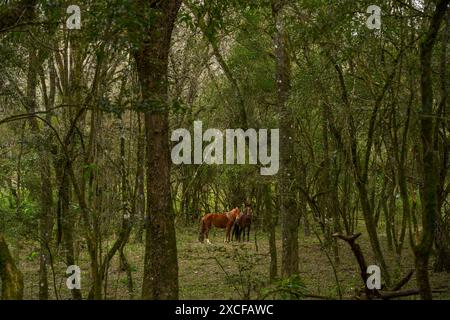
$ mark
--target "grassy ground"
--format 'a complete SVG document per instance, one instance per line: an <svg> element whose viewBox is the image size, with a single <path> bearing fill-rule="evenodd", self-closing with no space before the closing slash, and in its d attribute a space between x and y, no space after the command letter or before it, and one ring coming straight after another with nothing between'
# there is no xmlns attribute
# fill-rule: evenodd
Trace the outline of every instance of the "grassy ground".
<svg viewBox="0 0 450 320"><path fill-rule="evenodd" d="M251 243L223 243L224 230L213 231L210 235L213 245L200 244L197 239L198 230L195 226L189 228L178 228L177 233L180 295L180 299L243 299L249 294L251 298L261 298L275 287L268 285L269 261L267 236L258 230L257 235L251 234ZM300 271L300 282L310 294L339 298L336 281L331 264L321 249L317 238L313 235L305 237L301 232L299 241ZM131 296L127 289L127 274L120 270L118 259L114 259L109 270L107 292L108 299L139 299L143 273L143 245L138 243L130 243L125 250L133 271L134 292ZM39 260L31 243L22 243L13 246L13 254L19 262L19 266L25 275L25 299L35 299L38 295L38 276ZM347 244L339 242L340 262L336 267L340 286L343 297L350 297L362 284L356 262ZM395 255L386 249L384 236L380 236L393 279L401 279L408 271L413 269L413 257L409 248L405 248L401 259L396 259ZM65 262L55 257L54 266L55 282L52 281L54 273L50 272L50 289L53 300L57 291L60 299L70 299L70 292L66 287ZM82 291L85 298L89 287L89 260L84 252L80 257L80 265L82 272ZM445 273L436 274L429 270L433 287L450 286L450 275ZM370 252L367 236L363 235L358 241L362 248L368 264L373 264L374 260ZM450 299L450 292L436 294L435 299ZM277 243L278 253L278 270L280 270L281 256L280 258L281 239ZM405 288L414 288L416 285L414 276ZM282 296L269 296L266 298L282 298ZM281 238L278 231L277 239ZM418 298L414 296L408 299Z"/></svg>

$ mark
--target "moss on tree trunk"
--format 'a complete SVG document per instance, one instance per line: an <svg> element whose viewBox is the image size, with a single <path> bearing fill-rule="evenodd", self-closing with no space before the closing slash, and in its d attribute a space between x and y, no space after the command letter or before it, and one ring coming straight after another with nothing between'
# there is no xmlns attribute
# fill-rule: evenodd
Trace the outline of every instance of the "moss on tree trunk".
<svg viewBox="0 0 450 320"><path fill-rule="evenodd" d="M2 291L1 300L21 300L23 297L23 277L21 273L17 268L11 255L7 244L3 236L0 234L0 277L2 281Z"/></svg>

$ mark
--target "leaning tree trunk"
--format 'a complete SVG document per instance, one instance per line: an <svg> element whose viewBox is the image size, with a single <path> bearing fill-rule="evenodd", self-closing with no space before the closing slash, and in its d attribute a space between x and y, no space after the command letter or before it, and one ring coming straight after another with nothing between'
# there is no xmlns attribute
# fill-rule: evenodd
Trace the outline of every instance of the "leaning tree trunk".
<svg viewBox="0 0 450 320"><path fill-rule="evenodd" d="M21 273L17 268L11 255L5 240L0 233L0 278L2 282L2 293L1 300L21 300L23 297L23 277Z"/></svg>
<svg viewBox="0 0 450 320"><path fill-rule="evenodd" d="M144 275L142 293L142 299L178 299L178 267L174 220L171 200L170 171L168 85L168 59L174 22L181 4L181 0L168 0L154 3L150 1L137 2L137 19L141 19L145 27L141 30L132 30L132 34L136 36L139 40L134 39L136 48L134 55L136 61L142 96L141 105L144 111L147 157L146 165L147 169L147 214L145 242ZM148 26L148 17L143 17L142 13L150 11L153 17L152 23Z"/></svg>
<svg viewBox="0 0 450 320"><path fill-rule="evenodd" d="M284 14L283 14L285 2L282 0L272 0L272 12L276 28L275 37L276 82L277 84L277 103L279 115L280 140L284 142L280 145L280 159L279 190L281 213L282 241L282 276L287 277L298 273L298 238L299 216L297 209L295 195L293 188L295 176L295 171L293 167L294 161L292 157L294 153L294 134L293 117L287 104L290 92L290 75L291 71L290 60L287 51L287 37L284 26Z"/></svg>
<svg viewBox="0 0 450 320"><path fill-rule="evenodd" d="M421 297L422 299L431 300L432 296L428 273L428 265L430 253L433 243L436 224L437 206L437 202L438 198L437 194L438 174L434 144L435 114L433 110L433 90L432 67L432 57L433 49L440 26L445 14L450 0L441 0L436 4L436 8L432 16L430 26L421 44L421 109L420 130L422 146L422 153L419 162L422 172L421 196L422 204L422 234L420 242L413 249L415 256L416 275Z"/></svg>

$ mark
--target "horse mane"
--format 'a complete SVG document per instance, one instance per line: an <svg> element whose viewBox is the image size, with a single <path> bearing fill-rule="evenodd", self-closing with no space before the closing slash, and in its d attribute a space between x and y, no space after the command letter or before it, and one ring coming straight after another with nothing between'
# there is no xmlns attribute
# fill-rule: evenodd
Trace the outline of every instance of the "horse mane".
<svg viewBox="0 0 450 320"><path fill-rule="evenodd" d="M234 218L237 218L239 216L240 212L239 208L237 207L236 207L230 211L225 213L226 217L229 219L234 216Z"/></svg>

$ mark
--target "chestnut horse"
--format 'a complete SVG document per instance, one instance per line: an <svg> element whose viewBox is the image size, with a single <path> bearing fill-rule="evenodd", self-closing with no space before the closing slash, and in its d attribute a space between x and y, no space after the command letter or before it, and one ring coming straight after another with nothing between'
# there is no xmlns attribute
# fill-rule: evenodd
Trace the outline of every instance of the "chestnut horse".
<svg viewBox="0 0 450 320"><path fill-rule="evenodd" d="M249 241L249 236L252 220L252 209L250 204L245 204L245 206L244 210L238 218L236 219L233 227L232 236L233 237L240 242L241 238L241 234L243 231L243 241L245 241L245 235L247 230L247 241Z"/></svg>
<svg viewBox="0 0 450 320"><path fill-rule="evenodd" d="M208 238L208 233L212 226L214 226L217 228L226 228L226 233L225 242L230 242L230 237L231 229L236 218L240 215L240 211L238 207L237 207L228 212L220 214L210 213L203 216L201 220L201 226L199 236L199 241L202 242L206 238L207 243L211 244Z"/></svg>

